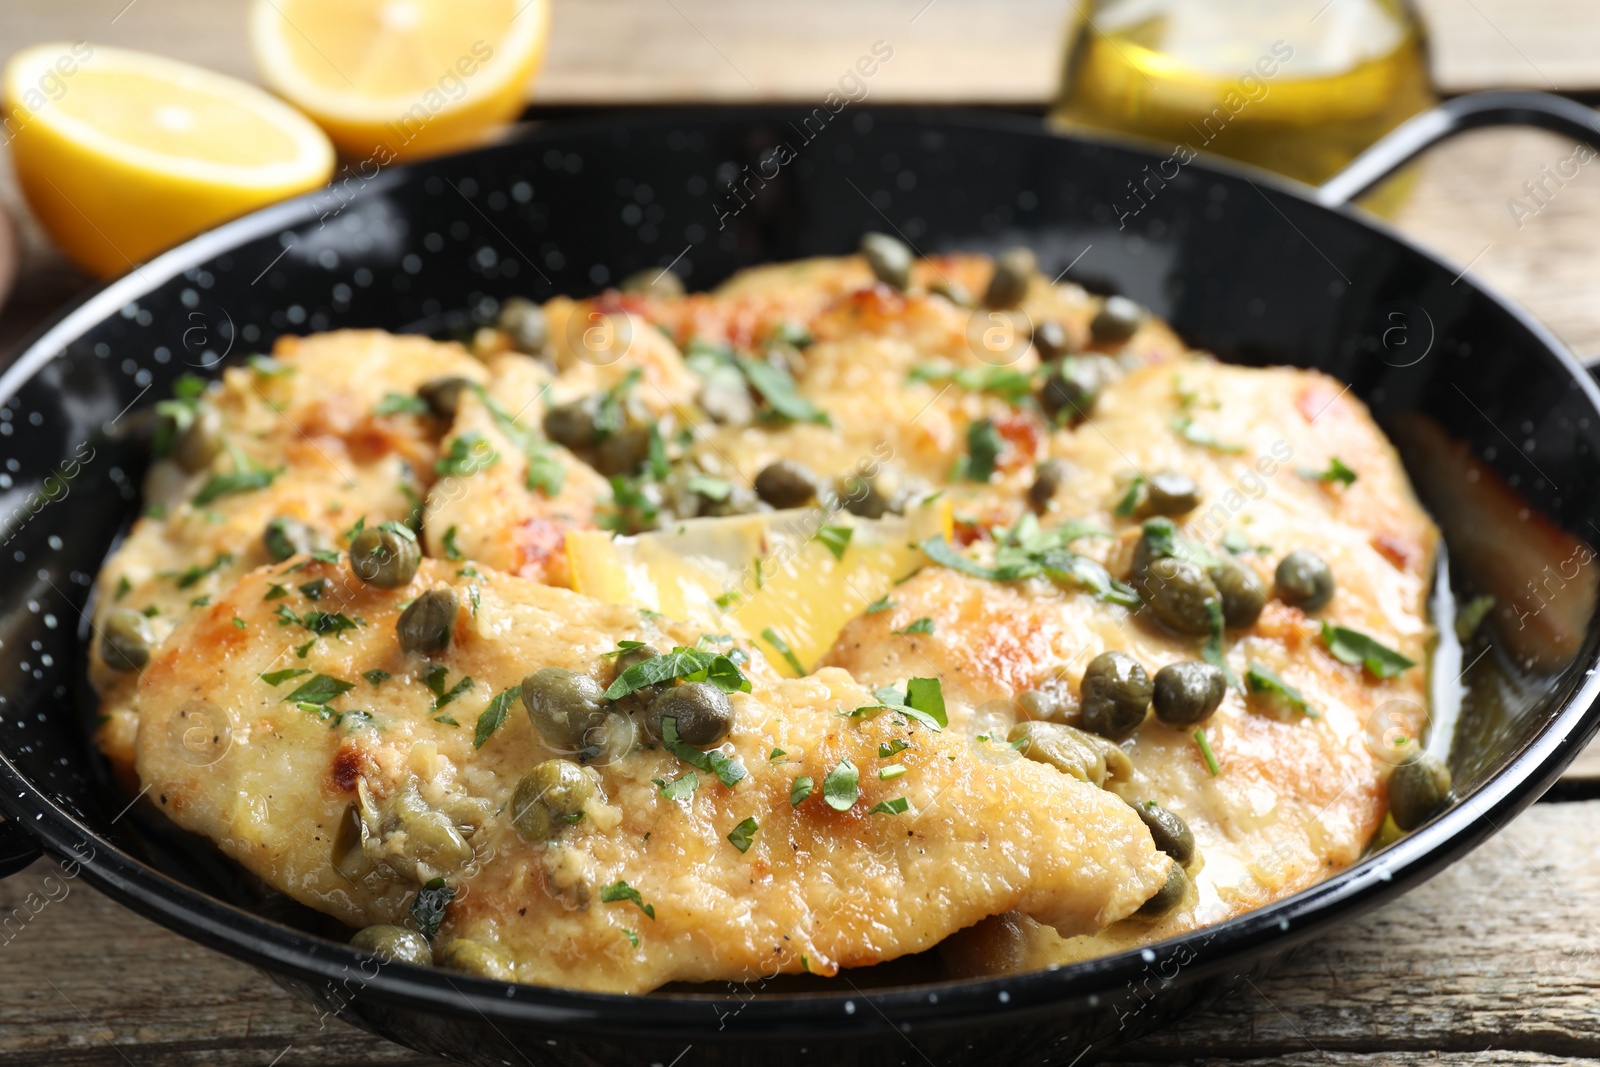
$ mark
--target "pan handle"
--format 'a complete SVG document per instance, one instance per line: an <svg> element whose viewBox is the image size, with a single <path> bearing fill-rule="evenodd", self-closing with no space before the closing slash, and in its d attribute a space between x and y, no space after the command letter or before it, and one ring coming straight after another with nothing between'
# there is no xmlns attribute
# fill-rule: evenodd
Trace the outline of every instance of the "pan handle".
<svg viewBox="0 0 1600 1067"><path fill-rule="evenodd" d="M21 871L43 855L42 850L33 839L13 820L8 818L0 822L0 880Z"/></svg>
<svg viewBox="0 0 1600 1067"><path fill-rule="evenodd" d="M1366 150L1317 189L1317 199L1323 206L1340 207L1370 190L1424 150L1456 134L1479 128L1508 125L1531 126L1574 137L1593 146L1600 146L1600 114L1586 106L1557 95L1527 91L1487 91L1452 98L1404 122Z"/></svg>

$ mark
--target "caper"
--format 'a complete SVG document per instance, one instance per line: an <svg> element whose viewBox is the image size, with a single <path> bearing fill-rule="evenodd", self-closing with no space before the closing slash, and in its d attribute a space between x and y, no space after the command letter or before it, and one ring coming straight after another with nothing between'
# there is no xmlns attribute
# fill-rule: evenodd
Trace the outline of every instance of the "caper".
<svg viewBox="0 0 1600 1067"><path fill-rule="evenodd" d="M1123 342L1131 338L1143 323L1145 316L1144 309L1134 301L1122 296L1112 296L1107 299L1091 321L1090 328L1091 337L1097 344L1111 344Z"/></svg>
<svg viewBox="0 0 1600 1067"><path fill-rule="evenodd" d="M104 663L114 671L140 671L148 664L155 637L146 617L140 612L124 608L118 608L108 612L104 620L101 635L100 655Z"/></svg>
<svg viewBox="0 0 1600 1067"><path fill-rule="evenodd" d="M1152 683L1144 668L1130 656L1119 651L1108 651L1099 655L1088 664L1080 684L1080 721L1084 729L1119 742L1131 735L1145 719L1152 697Z"/></svg>
<svg viewBox="0 0 1600 1067"><path fill-rule="evenodd" d="M843 505L851 514L870 519L878 519L894 511L893 502L879 490L874 480L855 475L840 479L837 489Z"/></svg>
<svg viewBox="0 0 1600 1067"><path fill-rule="evenodd" d="M860 245L861 254L865 257L874 274L880 282L902 291L909 287L913 253L906 244L886 234L870 232L863 235Z"/></svg>
<svg viewBox="0 0 1600 1067"><path fill-rule="evenodd" d="M1048 416L1056 422L1076 421L1087 417L1096 405L1106 380L1099 364L1100 357L1066 357L1051 367L1039 386L1038 401Z"/></svg>
<svg viewBox="0 0 1600 1067"><path fill-rule="evenodd" d="M1063 461L1051 458L1044 461L1036 467L1034 480L1028 491L1028 499L1034 510L1041 513L1047 510L1057 492L1069 473L1069 469Z"/></svg>
<svg viewBox="0 0 1600 1067"><path fill-rule="evenodd" d="M1035 688L1017 693L1015 697L1016 702L1030 719L1057 722L1067 721L1068 717L1077 711L1077 701L1064 681L1058 678L1050 678L1038 684Z"/></svg>
<svg viewBox="0 0 1600 1067"><path fill-rule="evenodd" d="M1132 765L1125 752L1113 742L1064 724L1039 721L1017 723L1010 731L1007 739L1028 759L1048 764L1062 773L1097 786L1104 786L1107 779L1125 779L1131 777Z"/></svg>
<svg viewBox="0 0 1600 1067"><path fill-rule="evenodd" d="M427 654L441 651L449 646L459 610L459 598L455 591L446 586L428 590L414 600L401 614L396 625L399 643L403 651Z"/></svg>
<svg viewBox="0 0 1600 1067"><path fill-rule="evenodd" d="M1330 566L1319 556L1306 550L1296 550L1285 556L1279 563L1275 572L1275 590L1281 600L1309 612L1320 610L1331 600L1335 589L1335 582Z"/></svg>
<svg viewBox="0 0 1600 1067"><path fill-rule="evenodd" d="M641 270L626 277L619 283L619 289L624 292L633 293L663 300L682 298L685 294L685 287L681 278L672 271L654 267Z"/></svg>
<svg viewBox="0 0 1600 1067"><path fill-rule="evenodd" d="M435 417L447 421L455 419L462 391L472 387L473 383L466 378L454 376L444 376L430 379L419 386L416 391L418 398L424 402Z"/></svg>
<svg viewBox="0 0 1600 1067"><path fill-rule="evenodd" d="M221 415L208 404L197 405L189 424L175 434L171 446L171 457L185 470L192 473L207 469L223 447L223 421Z"/></svg>
<svg viewBox="0 0 1600 1067"><path fill-rule="evenodd" d="M545 312L539 304L522 297L511 297L504 302L498 317L498 326L510 336L513 347L523 353L536 355L542 353L547 343L548 330Z"/></svg>
<svg viewBox="0 0 1600 1067"><path fill-rule="evenodd" d="M473 850L454 821L446 814L433 808L411 787L395 795L390 808L391 816L405 834L408 859L421 861L449 871L460 868L472 860Z"/></svg>
<svg viewBox="0 0 1600 1067"><path fill-rule="evenodd" d="M766 465L757 475L754 482L756 493L762 500L778 509L801 507L813 500L818 493L818 481L809 468L793 460L781 459Z"/></svg>
<svg viewBox="0 0 1600 1067"><path fill-rule="evenodd" d="M603 687L588 675L558 667L546 667L530 674L521 682L520 696L532 722L547 743L556 748L582 746L587 734L602 724L608 712Z"/></svg>
<svg viewBox="0 0 1600 1067"><path fill-rule="evenodd" d="M1390 813L1396 825L1404 831L1414 830L1449 804L1453 777L1447 766L1435 757L1424 753L1413 760L1399 766L1392 772L1388 786Z"/></svg>
<svg viewBox="0 0 1600 1067"><path fill-rule="evenodd" d="M1070 335L1061 323L1053 320L1048 320L1033 326L1031 339L1041 362L1049 362L1061 359L1069 354L1072 347Z"/></svg>
<svg viewBox="0 0 1600 1067"><path fill-rule="evenodd" d="M1170 664L1160 669L1154 677L1152 700L1156 716L1161 722L1174 727L1187 727L1201 724L1216 711L1226 693L1227 683L1224 672L1212 664L1200 661L1189 661Z"/></svg>
<svg viewBox="0 0 1600 1067"><path fill-rule="evenodd" d="M1036 260L1033 251L1025 247L1015 247L1001 254L995 262L995 268L984 296L984 307L1001 309L1014 307L1020 303L1026 295L1029 284L1036 270Z"/></svg>
<svg viewBox="0 0 1600 1067"><path fill-rule="evenodd" d="M1188 512L1197 506L1202 498L1199 488L1188 475L1176 471L1165 470L1152 473L1146 483L1144 510L1147 514L1167 516L1178 515Z"/></svg>
<svg viewBox="0 0 1600 1067"><path fill-rule="evenodd" d="M594 466L601 473L608 476L631 473L649 459L651 444L650 426L642 424L632 424L607 435L596 444Z"/></svg>
<svg viewBox="0 0 1600 1067"><path fill-rule="evenodd" d="M1154 918L1167 914L1181 904L1188 892L1190 881L1182 866L1175 861L1171 866L1167 879L1163 886L1137 910L1136 915L1147 918Z"/></svg>
<svg viewBox="0 0 1600 1067"><path fill-rule="evenodd" d="M517 980L514 963L506 954L495 948L467 939L452 939L435 952L436 963L440 967L488 979L510 982Z"/></svg>
<svg viewBox="0 0 1600 1067"><path fill-rule="evenodd" d="M928 287L930 293L940 296L959 307L970 308L976 303L970 291L959 282L941 277L931 282Z"/></svg>
<svg viewBox="0 0 1600 1067"><path fill-rule="evenodd" d="M1130 572L1130 582L1137 587L1142 586L1148 573L1149 566L1158 559L1171 556L1182 535L1175 524L1163 517L1149 519L1143 524L1140 537L1135 547Z"/></svg>
<svg viewBox="0 0 1600 1067"><path fill-rule="evenodd" d="M1266 603L1268 591L1264 583L1254 570L1242 562L1225 555L1208 568L1208 574L1220 595L1224 620L1228 627L1238 629L1250 627L1255 623Z"/></svg>
<svg viewBox="0 0 1600 1067"><path fill-rule="evenodd" d="M1146 572L1142 588L1145 602L1157 620L1177 633L1198 636L1210 634L1212 630L1212 612L1220 609L1220 594L1204 569L1197 564L1186 560L1169 557L1152 562Z"/></svg>
<svg viewBox="0 0 1600 1067"><path fill-rule="evenodd" d="M549 439L570 449L586 448L594 443L597 436L596 417L598 404L591 396L551 407L545 414L542 421L544 432Z"/></svg>
<svg viewBox="0 0 1600 1067"><path fill-rule="evenodd" d="M407 963L420 966L431 966L434 961L432 950L426 939L416 932L400 926L384 924L365 926L350 939L351 946L386 961Z"/></svg>
<svg viewBox="0 0 1600 1067"><path fill-rule="evenodd" d="M1191 831L1183 819L1153 801L1146 800L1142 802L1129 802L1149 830L1156 847L1181 865L1186 865L1193 859L1195 852L1195 841Z"/></svg>
<svg viewBox="0 0 1600 1067"><path fill-rule="evenodd" d="M512 822L519 835L531 843L547 841L580 819L585 805L597 794L593 773L565 759L552 759L540 763L518 781L512 800Z"/></svg>
<svg viewBox="0 0 1600 1067"><path fill-rule="evenodd" d="M733 720L733 710L728 697L721 689L707 682L691 682L666 690L650 704L647 717L651 735L664 737L663 724L667 718L676 719L675 728L680 739L690 745L703 748L718 743L729 733Z"/></svg>
<svg viewBox="0 0 1600 1067"><path fill-rule="evenodd" d="M318 540L316 531L306 523L292 517L278 516L269 521L263 532L263 543L270 558L275 562L282 562L297 554L308 552L315 548Z"/></svg>
<svg viewBox="0 0 1600 1067"><path fill-rule="evenodd" d="M382 588L397 588L410 582L420 566L421 552L415 536L409 529L392 522L386 522L376 527L367 527L357 534L350 547L351 567L357 577L367 584Z"/></svg>

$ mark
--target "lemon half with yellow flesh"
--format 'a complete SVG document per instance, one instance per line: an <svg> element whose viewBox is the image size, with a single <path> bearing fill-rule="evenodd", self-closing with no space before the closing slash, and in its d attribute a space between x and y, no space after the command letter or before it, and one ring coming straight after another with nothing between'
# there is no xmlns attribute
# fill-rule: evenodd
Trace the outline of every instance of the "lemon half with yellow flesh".
<svg viewBox="0 0 1600 1067"><path fill-rule="evenodd" d="M543 61L551 11L548 0L257 0L250 11L250 35L257 66L267 84L315 119L345 154L378 164L466 147L481 141L489 130L518 116L525 102L528 83Z"/></svg>
<svg viewBox="0 0 1600 1067"><path fill-rule="evenodd" d="M195 233L273 202L326 184L336 162L332 146L315 124L257 87L186 64L152 55L84 43L63 42L26 48L7 63L4 74L5 114L18 181L35 215L69 258L104 278L119 274Z"/></svg>
<svg viewBox="0 0 1600 1067"><path fill-rule="evenodd" d="M874 520L802 509L723 518L685 520L663 530L625 538L594 530L569 532L567 546L574 589L608 603L629 605L711 628L709 632L737 631L756 639L779 672L792 677L810 670L830 648L842 627L928 561L918 545L930 536L950 536L950 508L941 500L913 508L908 514Z"/></svg>

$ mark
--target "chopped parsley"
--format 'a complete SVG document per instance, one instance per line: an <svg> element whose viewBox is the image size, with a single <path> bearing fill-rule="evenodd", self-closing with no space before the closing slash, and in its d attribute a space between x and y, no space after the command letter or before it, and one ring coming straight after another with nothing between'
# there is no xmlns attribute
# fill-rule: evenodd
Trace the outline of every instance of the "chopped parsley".
<svg viewBox="0 0 1600 1067"><path fill-rule="evenodd" d="M641 688L680 679L687 681L707 681L726 692L750 692L751 684L728 654L677 646L670 652L633 665L617 676L605 693L605 699L615 701Z"/></svg>
<svg viewBox="0 0 1600 1067"><path fill-rule="evenodd" d="M1239 453L1244 451L1244 446L1221 442L1211 430L1195 422L1187 415L1174 416L1170 423L1170 428L1186 441L1193 444L1209 448L1222 453Z"/></svg>
<svg viewBox="0 0 1600 1067"><path fill-rule="evenodd" d="M1338 483L1347 487L1353 484L1358 478L1357 473L1346 465L1337 457L1330 457L1328 467L1321 471L1309 468L1299 468L1298 473L1303 477L1327 483Z"/></svg>
<svg viewBox="0 0 1600 1067"><path fill-rule="evenodd" d="M268 468L256 466L236 451L233 455L236 470L230 473L212 475L190 501L195 507L204 507L225 496L267 488L285 468Z"/></svg>
<svg viewBox="0 0 1600 1067"><path fill-rule="evenodd" d="M890 600L889 595L885 595L876 600L866 607L864 614L869 615L881 613L892 609L897 606L896 602Z"/></svg>
<svg viewBox="0 0 1600 1067"><path fill-rule="evenodd" d="M807 673L804 667L784 638L769 626L761 632L761 637L778 652L797 675L803 676Z"/></svg>
<svg viewBox="0 0 1600 1067"><path fill-rule="evenodd" d="M759 825L756 819L752 817L747 817L738 824L734 828L727 836L727 840L741 853L747 852L759 830Z"/></svg>
<svg viewBox="0 0 1600 1067"><path fill-rule="evenodd" d="M1318 712L1298 689L1267 668L1252 661L1247 668L1246 680L1251 692L1262 695L1275 702L1284 704L1313 718L1320 717Z"/></svg>
<svg viewBox="0 0 1600 1067"><path fill-rule="evenodd" d="M1209 600L1205 604L1210 630L1210 635L1202 650L1203 660L1221 670L1228 685L1236 689L1240 688L1240 682L1227 663L1224 653L1223 644L1225 621L1222 606L1220 600Z"/></svg>
<svg viewBox="0 0 1600 1067"><path fill-rule="evenodd" d="M910 748L909 742L899 739L894 739L885 743L881 743L878 749L878 757L883 758L890 758L897 754Z"/></svg>
<svg viewBox="0 0 1600 1067"><path fill-rule="evenodd" d="M1368 635L1352 629L1324 622L1322 626L1321 636L1331 654L1341 662L1352 665L1360 664L1377 679L1388 679L1415 665L1415 661L1377 641Z"/></svg>
<svg viewBox="0 0 1600 1067"><path fill-rule="evenodd" d="M849 713L852 717L868 717L881 709L888 709L916 721L937 732L949 725L940 681L936 678L911 678L904 694L889 685L872 691L879 704L866 706Z"/></svg>
<svg viewBox="0 0 1600 1067"><path fill-rule="evenodd" d="M798 386L788 371L765 361L733 356L733 361L750 385L765 402L771 417L782 421L815 423L826 426L832 426L829 416L808 399L798 392Z"/></svg>
<svg viewBox="0 0 1600 1067"><path fill-rule="evenodd" d="M1030 396L1033 390L1032 374L1007 367L990 366L978 367L960 367L931 363L920 363L913 366L908 379L936 384L949 383L968 391L992 393L1012 405L1018 404Z"/></svg>
<svg viewBox="0 0 1600 1067"><path fill-rule="evenodd" d="M1207 766L1210 776L1217 777L1221 771L1215 755L1211 748L1204 727L1196 728L1192 735Z"/></svg>
<svg viewBox="0 0 1600 1067"><path fill-rule="evenodd" d="M375 668L364 672L362 676L370 685L376 687L391 677L390 673L384 670Z"/></svg>
<svg viewBox="0 0 1600 1067"><path fill-rule="evenodd" d="M727 787L731 788L746 777L748 772L739 760L716 750L702 751L681 740L677 730L675 717L669 716L662 719L662 746L679 759L693 767L714 775Z"/></svg>
<svg viewBox="0 0 1600 1067"><path fill-rule="evenodd" d="M825 803L834 810L842 812L850 809L859 797L859 772L849 758L845 756L825 778L823 785L823 795Z"/></svg>
<svg viewBox="0 0 1600 1067"><path fill-rule="evenodd" d="M457 525L451 525L446 531L442 539L442 544L446 559L452 561L460 561L465 558L456 541L458 530Z"/></svg>
<svg viewBox="0 0 1600 1067"><path fill-rule="evenodd" d="M202 565L194 565L181 572L164 572L162 577L174 579L179 589L186 589L192 587L208 576L231 564L235 558L232 553L222 552L217 555L210 564Z"/></svg>
<svg viewBox="0 0 1600 1067"><path fill-rule="evenodd" d="M913 622L903 629L892 631L893 634L905 636L918 634L927 635L933 634L935 629L933 620L929 617L921 617Z"/></svg>
<svg viewBox="0 0 1600 1067"><path fill-rule="evenodd" d="M424 675L423 681L430 691L434 693L436 700L431 710L436 713L473 688L475 683L471 677L464 676L453 686L446 690L445 683L449 671L443 664L434 664L428 668ZM449 725L457 725L453 721Z"/></svg>
<svg viewBox="0 0 1600 1067"><path fill-rule="evenodd" d="M259 674L261 680L274 687L289 679L312 673L307 669L297 669L292 668Z"/></svg>
<svg viewBox="0 0 1600 1067"><path fill-rule="evenodd" d="M427 415L430 411L427 403L415 395L389 392L374 406L373 413L379 416L390 416L400 414Z"/></svg>
<svg viewBox="0 0 1600 1067"><path fill-rule="evenodd" d="M498 454L488 440L478 431L468 430L453 438L448 448L435 463L436 473L442 476L471 476L491 466L499 460Z"/></svg>
<svg viewBox="0 0 1600 1067"><path fill-rule="evenodd" d="M640 942L639 938L636 932L630 929L624 928L622 931L632 947L637 948Z"/></svg>
<svg viewBox="0 0 1600 1067"><path fill-rule="evenodd" d="M790 802L792 807L797 807L809 797L813 790L813 778L806 776L800 776L793 780L790 793Z"/></svg>
<svg viewBox="0 0 1600 1067"><path fill-rule="evenodd" d="M903 796L889 801L881 802L868 810L868 814L880 814L895 815L902 814L908 810L909 806L907 798Z"/></svg>
<svg viewBox="0 0 1600 1067"><path fill-rule="evenodd" d="M816 535L816 539L824 545L836 560L842 560L854 532L852 527L839 525L822 525Z"/></svg>
<svg viewBox="0 0 1600 1067"><path fill-rule="evenodd" d="M907 773L907 769L904 765L898 764L891 764L881 767L878 771L878 776L880 780L893 780Z"/></svg>
<svg viewBox="0 0 1600 1067"><path fill-rule="evenodd" d="M971 423L966 432L968 455L959 459L952 480L967 480L987 483L995 472L999 456L1004 449L1004 441L991 418L982 418Z"/></svg>
<svg viewBox="0 0 1600 1067"><path fill-rule="evenodd" d="M1141 475L1136 474L1130 482L1126 491L1114 509L1114 513L1119 517L1132 517L1138 509L1142 498L1146 479Z"/></svg>
<svg viewBox="0 0 1600 1067"><path fill-rule="evenodd" d="M662 779L652 779L653 783L657 785L661 796L665 799L672 801L686 801L697 791L699 780L694 771L690 770L685 772L677 778L669 782Z"/></svg>
<svg viewBox="0 0 1600 1067"><path fill-rule="evenodd" d="M1131 608L1140 605L1139 597L1131 587L1113 578L1100 563L1071 551L1067 545L1083 536L1101 536L1101 531L1079 522L1067 523L1047 530L1040 527L1035 517L1030 513L1024 515L998 542L993 566L987 566L972 560L940 536L927 539L919 546L934 563L980 578L1005 582L1041 576L1085 590L1097 599Z"/></svg>
<svg viewBox="0 0 1600 1067"><path fill-rule="evenodd" d="M132 589L132 585L126 574L119 577L115 590L113 599L119 601Z"/></svg>
<svg viewBox="0 0 1600 1067"><path fill-rule="evenodd" d="M509 709L520 697L520 684L502 691L494 696L477 720L474 735L474 748L481 748L504 723Z"/></svg>
<svg viewBox="0 0 1600 1067"><path fill-rule="evenodd" d="M283 698L285 702L292 702L325 705L354 688L354 684L329 675L318 673Z"/></svg>
<svg viewBox="0 0 1600 1067"><path fill-rule="evenodd" d="M420 889L410 907L410 914L423 936L431 940L437 933L443 921L446 909L457 893L453 888L446 885L442 877L435 877Z"/></svg>
<svg viewBox="0 0 1600 1067"><path fill-rule="evenodd" d="M600 898L603 903L630 902L634 904L652 920L656 918L654 906L644 902L639 892L625 881L620 880L602 889Z"/></svg>

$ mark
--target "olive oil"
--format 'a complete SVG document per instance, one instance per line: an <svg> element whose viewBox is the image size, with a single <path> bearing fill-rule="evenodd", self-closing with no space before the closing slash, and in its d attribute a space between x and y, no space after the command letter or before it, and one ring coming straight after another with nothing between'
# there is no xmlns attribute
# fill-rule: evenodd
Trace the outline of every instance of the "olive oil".
<svg viewBox="0 0 1600 1067"><path fill-rule="evenodd" d="M1068 47L1061 93L1051 117L1060 124L1116 131L1151 138L1170 147L1179 165L1201 151L1225 155L1313 184L1325 180L1390 129L1435 102L1427 71L1426 43L1418 21L1403 0L1103 0L1091 9L1082 7Z"/></svg>

